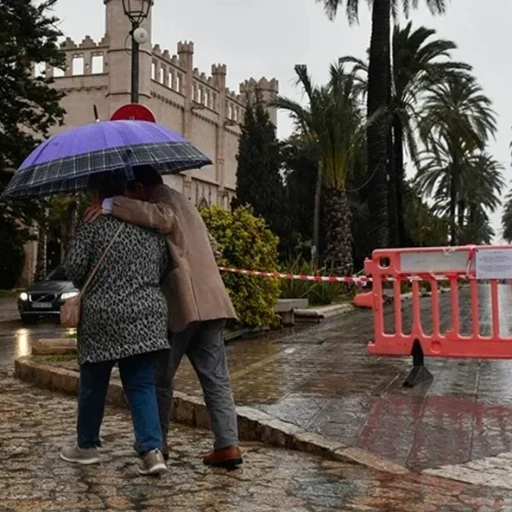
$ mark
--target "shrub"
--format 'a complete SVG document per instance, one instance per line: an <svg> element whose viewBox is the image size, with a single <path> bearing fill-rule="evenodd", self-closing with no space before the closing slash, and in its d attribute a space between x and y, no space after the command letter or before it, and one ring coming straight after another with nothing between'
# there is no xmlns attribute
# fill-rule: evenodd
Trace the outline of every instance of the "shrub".
<svg viewBox="0 0 512 512"><path fill-rule="evenodd" d="M311 290L317 283L299 280L283 280L281 287L281 297L288 299L310 299L310 294ZM302 274L307 275L313 275L316 273L314 264L302 259L299 255L296 259L288 261L282 268L282 272L292 274L298 275Z"/></svg>
<svg viewBox="0 0 512 512"><path fill-rule="evenodd" d="M343 284L324 282L316 282L296 280L284 280L281 289L281 298L308 298L310 305L321 306L330 304L340 296L343 290ZM283 272L298 275L323 275L324 269L317 269L313 263L299 257L286 264Z"/></svg>
<svg viewBox="0 0 512 512"><path fill-rule="evenodd" d="M278 267L278 238L267 228L263 219L255 217L247 207L238 208L231 212L220 207L216 207L202 209L201 213L206 224L212 235L216 240L222 253L220 266L243 269L267 271L274 272ZM224 273L223 278L241 322L250 327L263 327L273 325L278 319L273 309L280 295L280 281L272 279Z"/></svg>

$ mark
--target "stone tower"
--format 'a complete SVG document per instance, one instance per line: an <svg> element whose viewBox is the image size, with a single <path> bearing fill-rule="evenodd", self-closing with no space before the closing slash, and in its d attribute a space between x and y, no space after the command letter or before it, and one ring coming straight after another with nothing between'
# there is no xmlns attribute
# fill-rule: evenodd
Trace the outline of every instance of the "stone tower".
<svg viewBox="0 0 512 512"><path fill-rule="evenodd" d="M131 80L131 24L128 18L124 13L122 0L104 0L106 8L106 37L109 43L109 48L107 58L108 68L116 71L108 74L109 84L107 96L110 98L111 114L120 106L130 102ZM140 103L147 104L151 96L151 64L152 60L151 25L152 7L148 16L141 25L149 34L148 42L140 46L139 64L140 96ZM141 0L130 0L135 4Z"/></svg>
<svg viewBox="0 0 512 512"><path fill-rule="evenodd" d="M264 77L257 81L253 78L247 80L240 84L240 95L246 100L252 101L256 95L267 105L266 109L273 124L277 127L277 109L270 104L276 99L279 91L279 82L275 79L268 80L268 79Z"/></svg>

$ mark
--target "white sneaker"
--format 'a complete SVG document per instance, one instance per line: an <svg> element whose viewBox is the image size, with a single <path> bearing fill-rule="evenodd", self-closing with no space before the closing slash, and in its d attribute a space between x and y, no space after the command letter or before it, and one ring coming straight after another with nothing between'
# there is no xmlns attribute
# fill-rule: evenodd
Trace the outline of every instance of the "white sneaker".
<svg viewBox="0 0 512 512"><path fill-rule="evenodd" d="M160 450L156 449L146 453L146 454L140 457L142 462L138 469L139 474L144 475L149 475L154 476L166 474L168 470L164 459L162 454Z"/></svg>
<svg viewBox="0 0 512 512"><path fill-rule="evenodd" d="M96 464L100 462L99 454L96 447L87 449L82 449L75 445L75 446L63 448L60 453L60 458L67 462L79 464L86 465Z"/></svg>

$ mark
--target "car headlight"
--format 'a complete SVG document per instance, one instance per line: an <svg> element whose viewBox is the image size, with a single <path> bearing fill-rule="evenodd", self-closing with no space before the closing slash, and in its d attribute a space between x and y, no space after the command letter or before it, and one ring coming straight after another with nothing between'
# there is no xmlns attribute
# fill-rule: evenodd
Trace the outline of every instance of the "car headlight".
<svg viewBox="0 0 512 512"><path fill-rule="evenodd" d="M23 292L22 292L19 297L21 301L27 301L28 299L29 298L27 293Z"/></svg>
<svg viewBox="0 0 512 512"><path fill-rule="evenodd" d="M61 296L61 300L65 300L69 299L78 295L79 293L78 291L75 291L71 292L67 292L62 294Z"/></svg>

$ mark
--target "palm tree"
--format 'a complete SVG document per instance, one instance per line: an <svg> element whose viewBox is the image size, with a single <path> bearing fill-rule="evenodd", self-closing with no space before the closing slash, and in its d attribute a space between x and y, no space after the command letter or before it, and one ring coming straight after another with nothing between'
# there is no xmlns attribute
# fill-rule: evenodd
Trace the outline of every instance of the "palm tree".
<svg viewBox="0 0 512 512"><path fill-rule="evenodd" d="M468 159L468 163L467 172L462 173L457 212L459 229L463 229L469 226L474 226L480 223L483 225L488 223L488 213L494 213L501 205L500 195L506 183L503 177L504 166L486 152L472 154Z"/></svg>
<svg viewBox="0 0 512 512"><path fill-rule="evenodd" d="M438 183L436 195L447 199L451 239L452 244L457 242L457 223L456 212L462 197L462 186L466 175L475 165L471 158L483 151L489 136L494 135L496 128L495 114L492 109L490 99L484 95L481 88L474 78L469 76L453 75L435 85L431 88L425 100L422 116L418 123L420 136L426 148L424 155L422 168L419 173L418 182L421 189L428 195L432 192ZM444 176L444 180L437 182L434 178Z"/></svg>
<svg viewBox="0 0 512 512"><path fill-rule="evenodd" d="M372 24L369 57L367 110L368 116L373 116L379 112L389 108L391 101L391 58L390 54L391 42L391 20L392 16L396 19L399 9L399 0L372 0ZM367 145L369 173L371 177L369 191L369 205L371 217L373 221L373 236L376 247L386 247L389 242L388 207L388 186L387 179L390 162L390 122L386 116L379 116L374 123L370 123L367 128ZM329 19L335 19L338 9L344 6L350 23L358 22L359 0L315 0L323 4ZM432 13L441 14L445 12L446 0L425 0L426 4ZM410 13L410 9L418 6L418 0L402 0L402 9L407 18Z"/></svg>
<svg viewBox="0 0 512 512"><path fill-rule="evenodd" d="M510 190L506 196L503 210L501 223L502 225L502 235L504 240L508 243L512 243L512 190ZM512 141L510 144L510 148L512 148Z"/></svg>
<svg viewBox="0 0 512 512"><path fill-rule="evenodd" d="M403 202L405 175L404 163L406 149L413 162L418 163L418 147L416 137L417 121L421 111L422 100L433 85L453 74L465 74L472 69L469 65L451 60L451 51L457 48L453 41L432 38L436 35L436 30L420 27L413 31L410 21L403 29L395 24L392 41L392 94L389 108L392 124L392 157L393 164L390 168L389 194L391 237L392 245L404 246L411 241L406 240L405 219ZM362 77L362 82L367 81L368 65L364 61L348 56L339 60L343 63L353 64L352 72Z"/></svg>
<svg viewBox="0 0 512 512"><path fill-rule="evenodd" d="M469 238L474 238L473 243L481 243L489 239L487 235L491 233L486 227L489 223L488 212L493 213L500 205L500 193L505 184L502 173L504 167L487 153L464 154L462 162L455 166L454 160L447 147L440 143L434 152L427 153L422 161L424 165L420 170L416 179L416 184L418 188L425 196L435 198L434 211L448 217L450 223L452 244L459 243L469 243ZM452 192L455 187L456 193L454 201Z"/></svg>
<svg viewBox="0 0 512 512"><path fill-rule="evenodd" d="M415 135L423 97L430 87L452 75L464 74L472 70L470 65L451 61L451 51L457 47L453 41L432 38L437 34L435 30L422 27L412 31L412 24L408 23L405 28L395 27L392 44L393 63L392 68L392 101L391 106L393 141L394 171L390 177L390 186L391 202L396 208L390 212L397 216L391 219L391 226L395 225L395 241L399 245L405 245L406 239L404 220L403 189L405 177L404 163L406 146L411 159L417 163L418 148Z"/></svg>
<svg viewBox="0 0 512 512"><path fill-rule="evenodd" d="M289 111L298 129L315 149L318 156L317 187L315 194L315 234L319 231L317 223L319 217L320 193L323 181L326 186L326 213L327 241L326 266L331 272L343 275L350 275L353 266L350 209L346 192L346 182L362 146L364 135L363 115L360 108L358 82L356 77L347 73L340 64L331 66L329 84L318 88L313 85L306 66L296 66L297 77L310 103L305 107L289 99L280 97L275 101L276 107ZM318 237L314 243L318 248Z"/></svg>
<svg viewBox="0 0 512 512"><path fill-rule="evenodd" d="M448 242L448 224L445 218L438 215L434 208L427 204L416 191L414 185L407 181L404 184L404 189L405 219L407 230L411 240L411 245L423 247L430 246L445 246Z"/></svg>
<svg viewBox="0 0 512 512"><path fill-rule="evenodd" d="M508 243L512 243L512 189L507 195L505 199L504 209L503 210L501 223L502 225L502 235L504 240Z"/></svg>
<svg viewBox="0 0 512 512"><path fill-rule="evenodd" d="M324 132L320 140L320 151L322 156L326 187L326 208L327 248L325 264L328 270L339 275L351 275L353 269L351 219L350 210L346 188L347 180L360 153L364 136L363 114L360 107L358 81L353 75L347 75L342 65L331 66L328 88L328 95L324 95Z"/></svg>
<svg viewBox="0 0 512 512"><path fill-rule="evenodd" d="M469 217L467 223L461 231L459 237L460 237L459 242L462 245L467 245L471 244L478 245L490 245L495 235L493 228L491 226L489 216L483 208L479 207L475 207L470 210Z"/></svg>
<svg viewBox="0 0 512 512"><path fill-rule="evenodd" d="M297 136L304 144L310 146L312 152L318 154L318 135L321 131L322 117L323 115L321 106L323 90L313 86L312 82L305 65L296 65L295 70L297 77L296 83L301 86L308 100L309 105L306 107L295 101L284 97L278 97L273 104L278 108L287 111L290 115L294 122L298 132ZM318 163L314 199L313 240L314 251L312 257L314 263L318 264L318 256L320 232L320 215L322 183L322 161L318 157Z"/></svg>

